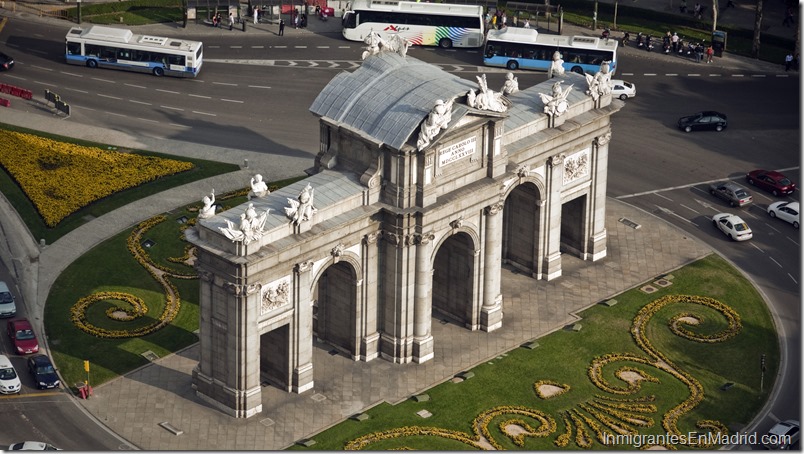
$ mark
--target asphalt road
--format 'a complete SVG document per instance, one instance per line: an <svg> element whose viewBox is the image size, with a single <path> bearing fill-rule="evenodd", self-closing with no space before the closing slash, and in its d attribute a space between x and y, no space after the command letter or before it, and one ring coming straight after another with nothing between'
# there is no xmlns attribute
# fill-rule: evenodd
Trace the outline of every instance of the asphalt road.
<svg viewBox="0 0 804 454"><path fill-rule="evenodd" d="M708 70L673 57L645 58L621 53L618 76L637 83L637 95L614 117L607 193L652 213L707 242L754 280L782 324L778 327L787 347L780 396L756 430L765 431L778 419L800 419L801 269L799 232L780 220L768 218L765 207L777 198L753 188L754 206L736 210L705 192L709 182L730 179L744 184L744 173L755 168L782 169L795 181L800 182L800 89L798 77L780 78L771 75L724 73L711 77ZM214 40L204 36L206 62L198 79L155 78L147 75L68 66L63 63L63 37L69 27L11 22L3 33L7 49L19 62L12 73L2 74L2 80L57 92L74 107L71 122L97 124L150 137L234 147L299 158L298 172L309 166L318 148L318 124L308 109L320 89L339 71L354 69L360 63L361 43L347 42L334 33L278 42L270 36L243 33ZM413 48L408 54L471 80L482 70L480 51ZM719 110L729 115L729 127L723 132L682 133L674 126L678 117L700 110ZM739 212L754 230L754 239L747 243L732 243L710 224L711 215L721 211ZM52 419L33 424L10 421L5 425L6 412L0 412L0 424L13 430L16 440L54 423ZM545 80L545 74L518 71L520 88ZM505 71L490 70L489 86L502 86ZM30 415L37 403L20 399L18 415ZM116 450L117 442L103 446ZM798 192L788 199L800 199Z"/></svg>

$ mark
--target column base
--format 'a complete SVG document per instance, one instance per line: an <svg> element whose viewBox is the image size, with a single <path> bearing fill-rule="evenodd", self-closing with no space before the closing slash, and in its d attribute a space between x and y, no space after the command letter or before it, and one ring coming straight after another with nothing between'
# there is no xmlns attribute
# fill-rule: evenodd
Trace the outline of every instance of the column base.
<svg viewBox="0 0 804 454"><path fill-rule="evenodd" d="M419 339L414 338L413 343L413 362L418 363L423 363L434 358L434 341L432 335Z"/></svg>
<svg viewBox="0 0 804 454"><path fill-rule="evenodd" d="M379 356L379 351L380 337L379 333L374 333L363 338L361 342L361 352L360 359L367 362L373 360Z"/></svg>
<svg viewBox="0 0 804 454"><path fill-rule="evenodd" d="M607 237L607 232L605 229L589 238L589 250L588 259L594 262L603 258L606 257L607 253L606 241Z"/></svg>
<svg viewBox="0 0 804 454"><path fill-rule="evenodd" d="M207 376L194 369L192 372L192 386L199 398L208 403L220 411L230 416L237 418L248 418L260 413L262 410L261 387L259 385L245 390L237 390Z"/></svg>
<svg viewBox="0 0 804 454"><path fill-rule="evenodd" d="M307 363L294 369L292 377L292 392L299 394L313 388L314 384L313 375L313 367L312 363Z"/></svg>
<svg viewBox="0 0 804 454"><path fill-rule="evenodd" d="M545 258L543 270L543 274L548 281L558 278L562 275L561 264L561 255L560 251L550 255Z"/></svg>
<svg viewBox="0 0 804 454"><path fill-rule="evenodd" d="M482 331L490 332L502 327L503 312L502 311L502 294L495 298L495 305L491 307L482 307L480 315L480 323Z"/></svg>
<svg viewBox="0 0 804 454"><path fill-rule="evenodd" d="M398 338L382 333L380 340L380 353L381 357L394 363L402 364L409 363L413 361L412 349L413 339L409 337L405 338Z"/></svg>

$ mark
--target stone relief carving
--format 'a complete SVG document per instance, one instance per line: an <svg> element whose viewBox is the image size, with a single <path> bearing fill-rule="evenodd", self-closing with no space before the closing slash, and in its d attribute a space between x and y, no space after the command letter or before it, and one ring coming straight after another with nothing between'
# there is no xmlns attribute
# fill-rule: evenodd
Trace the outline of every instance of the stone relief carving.
<svg viewBox="0 0 804 454"><path fill-rule="evenodd" d="M203 197L202 202L205 205L198 211L198 219L207 219L215 215L216 206L215 205L215 201L214 188L209 195Z"/></svg>
<svg viewBox="0 0 804 454"><path fill-rule="evenodd" d="M302 222L312 220L312 215L318 211L314 206L314 190L309 183L301 192L296 200L288 198L287 200L290 206L284 208L286 215L295 226Z"/></svg>
<svg viewBox="0 0 804 454"><path fill-rule="evenodd" d="M222 287L229 293L239 296L242 291L242 287L234 283L228 281L223 283Z"/></svg>
<svg viewBox="0 0 804 454"><path fill-rule="evenodd" d="M295 270L299 273L304 273L311 270L313 267L314 263L311 261L306 261L300 263L295 266Z"/></svg>
<svg viewBox="0 0 804 454"><path fill-rule="evenodd" d="M553 84L552 88L552 92L550 95L542 93L538 93L544 105L544 113L553 117L559 116L566 112L569 106L566 99L574 85L571 85L565 89L561 89L561 81L560 81Z"/></svg>
<svg viewBox="0 0 804 454"><path fill-rule="evenodd" d="M374 233L370 233L364 236L364 242L367 244L372 244L376 243L379 238L381 234L380 232L376 232Z"/></svg>
<svg viewBox="0 0 804 454"><path fill-rule="evenodd" d="M602 96L612 93L611 92L612 88L609 61L603 61L598 72L593 76L585 73L585 76L588 84L588 88L586 94L591 96L596 103Z"/></svg>
<svg viewBox="0 0 804 454"><path fill-rule="evenodd" d="M555 51L553 54L551 65L548 71L548 78L552 78L559 75L563 75L565 71L563 65L564 61L563 61L561 53L559 51Z"/></svg>
<svg viewBox="0 0 804 454"><path fill-rule="evenodd" d="M599 147L608 144L611 139L611 132L608 132L604 134L595 138L595 144Z"/></svg>
<svg viewBox="0 0 804 454"><path fill-rule="evenodd" d="M420 234L415 235L415 239L414 240L416 244L419 244L424 245L428 244L433 240L435 239L435 235L431 232L428 233Z"/></svg>
<svg viewBox="0 0 804 454"><path fill-rule="evenodd" d="M564 161L564 166L563 183L565 184L584 177L588 175L589 171L588 160L589 156L587 151L583 151L566 158Z"/></svg>
<svg viewBox="0 0 804 454"><path fill-rule="evenodd" d="M260 314L262 314L285 305L290 301L290 278L286 278L272 285L263 286L262 296L261 294Z"/></svg>
<svg viewBox="0 0 804 454"><path fill-rule="evenodd" d="M420 151L429 146L434 137L443 129L447 129L452 117L452 110L455 99L455 97L445 102L441 99L437 100L433 108L421 125L419 135L417 141L417 149Z"/></svg>
<svg viewBox="0 0 804 454"><path fill-rule="evenodd" d="M261 238L264 233L264 228L270 209L267 209L263 214L258 216L251 202L245 213L241 214L240 219L240 225L238 226L226 219L227 227L219 227L219 230L228 238L234 242L241 242L246 245L257 239Z"/></svg>
<svg viewBox="0 0 804 454"><path fill-rule="evenodd" d="M521 165L517 170L517 176L521 178L525 178L529 176L530 174L530 170L528 165Z"/></svg>
<svg viewBox="0 0 804 454"><path fill-rule="evenodd" d="M457 219L450 222L449 224L452 228L453 229L458 229L462 227L464 220L462 216Z"/></svg>
<svg viewBox="0 0 804 454"><path fill-rule="evenodd" d="M333 257L335 257L336 260L343 255L344 249L345 251L345 247L343 244L339 243L333 248L332 248L330 252Z"/></svg>
<svg viewBox="0 0 804 454"><path fill-rule="evenodd" d="M505 112L512 103L500 92L495 92L489 89L487 84L486 75L483 74L477 77L479 88L479 93L472 89L467 92L467 104L471 107L481 110L485 110L497 112Z"/></svg>
<svg viewBox="0 0 804 454"><path fill-rule="evenodd" d="M255 198L263 197L270 194L267 184L263 180L262 175L257 174L250 179L250 185L251 189L247 196L248 200Z"/></svg>
<svg viewBox="0 0 804 454"><path fill-rule="evenodd" d="M256 292L261 289L262 285L263 284L257 283L253 284L249 284L245 286L245 293L248 295L252 294Z"/></svg>
<svg viewBox="0 0 804 454"><path fill-rule="evenodd" d="M518 79L514 75L514 74L510 72L506 74L506 80L501 90L502 95L506 96L515 93L519 91Z"/></svg>

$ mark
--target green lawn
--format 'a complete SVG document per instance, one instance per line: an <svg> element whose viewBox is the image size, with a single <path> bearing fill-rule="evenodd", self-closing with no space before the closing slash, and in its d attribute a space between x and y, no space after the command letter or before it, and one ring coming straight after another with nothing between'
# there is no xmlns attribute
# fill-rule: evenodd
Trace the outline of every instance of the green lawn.
<svg viewBox="0 0 804 454"><path fill-rule="evenodd" d="M481 413L502 405L519 406L542 412L555 420L557 428L546 437L525 437L523 447L518 446L498 428L501 421L518 418L538 430L539 422L531 417L507 413L494 417L488 427L491 437L505 449L554 450L556 438L565 431L563 416L569 409L589 415L587 410L614 400L625 406L635 406L631 400L655 395L656 412L640 414L652 421L652 427L638 428L640 434L665 434L661 418L691 395L688 387L672 375L652 366L631 361L618 361L603 367L603 376L611 385L624 386L625 382L615 377L617 369L627 366L658 379L658 383L644 382L638 391L628 396L604 392L590 381L587 372L594 358L609 353L630 354L648 358L647 354L636 345L629 331L636 312L661 296L686 294L712 297L729 306L741 316L742 328L738 335L720 343L700 343L679 337L668 330L668 320L684 311L696 315L702 323L686 328L699 334L715 334L726 326L725 318L711 308L687 303L670 304L657 312L647 324L647 337L655 349L702 385L704 396L702 403L679 419L678 430L683 434L698 430L696 423L702 420L717 420L730 429L748 424L767 398L778 366L779 348L770 314L760 296L746 279L721 258L713 255L674 272L673 285L648 296L635 288L619 296L615 306L595 305L581 314L583 329L578 332L561 330L538 340L540 346L532 350L519 347L473 369L475 377L460 383L446 382L425 391L432 398L426 402L406 401L397 405L381 404L367 411L371 418L363 421L347 420L311 438L316 442L309 450L339 450L359 436L407 426L433 427L461 432L473 439L472 422ZM438 436L406 436L368 444L364 449L473 449L468 444ZM546 380L571 386L569 392L543 400L535 393L534 382ZM760 378L759 358L762 353L767 354L768 369L765 375L764 392L759 392ZM605 446L595 439L591 447L595 449L627 449L631 446ZM427 409L433 416L425 420L414 413ZM574 435L567 448L578 449ZM724 392L719 388L729 382L735 384ZM295 445L292 449L309 449Z"/></svg>

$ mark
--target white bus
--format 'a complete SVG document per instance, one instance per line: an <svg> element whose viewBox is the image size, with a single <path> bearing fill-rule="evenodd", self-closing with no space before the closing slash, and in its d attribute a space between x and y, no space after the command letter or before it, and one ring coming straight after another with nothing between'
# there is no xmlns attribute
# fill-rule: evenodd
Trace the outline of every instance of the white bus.
<svg viewBox="0 0 804 454"><path fill-rule="evenodd" d="M540 34L534 29L507 27L501 30L490 30L487 37L484 54L484 65L502 67L512 70L520 69L548 70L551 65L554 52L559 51L564 61L563 66L565 70L581 73L597 73L603 61L609 61L611 75L615 73L617 66L617 52L618 43L616 39L604 39L586 36L571 36Z"/></svg>
<svg viewBox="0 0 804 454"><path fill-rule="evenodd" d="M363 41L372 30L379 34L380 38L387 39L396 33L415 45L436 45L443 48L458 47L479 47L483 45L484 33L483 6L465 5L386 0L355 0L350 10L345 12L342 20L344 39L355 41Z"/></svg>
<svg viewBox="0 0 804 454"><path fill-rule="evenodd" d="M202 65L203 59L203 46L202 42L134 34L130 30L93 25L87 28L72 27L66 35L66 60L68 64L83 65L93 68L97 67L151 73L156 76L196 77Z"/></svg>

